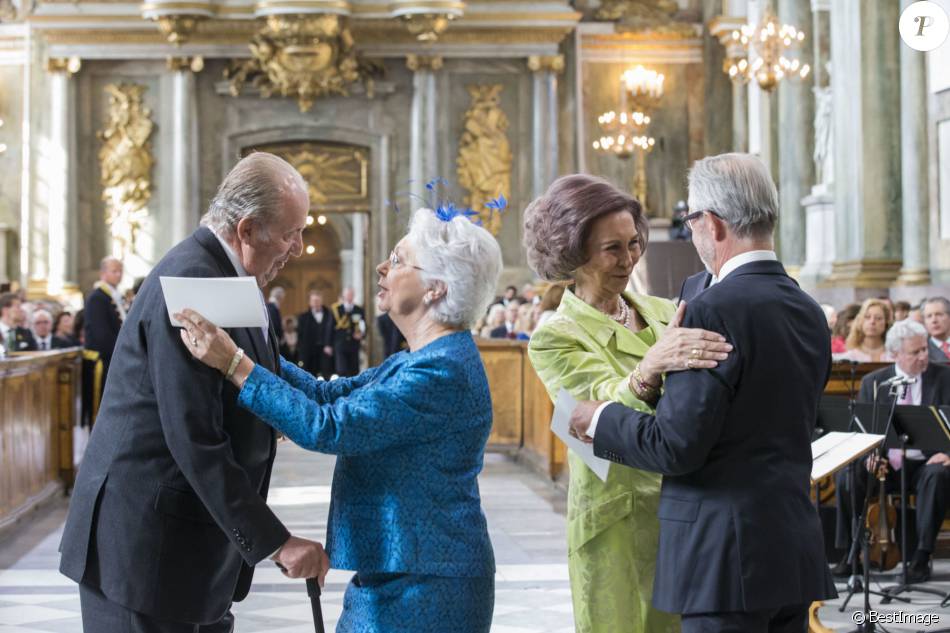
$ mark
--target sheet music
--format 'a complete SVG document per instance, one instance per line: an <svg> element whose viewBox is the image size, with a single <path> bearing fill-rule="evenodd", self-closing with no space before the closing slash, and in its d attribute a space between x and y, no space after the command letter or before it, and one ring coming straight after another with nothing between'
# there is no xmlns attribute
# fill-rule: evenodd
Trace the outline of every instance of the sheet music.
<svg viewBox="0 0 950 633"><path fill-rule="evenodd" d="M830 432L812 443L812 449L813 465L811 477L813 482L833 473L850 463L869 453L884 440L885 436L881 435L858 433Z"/></svg>

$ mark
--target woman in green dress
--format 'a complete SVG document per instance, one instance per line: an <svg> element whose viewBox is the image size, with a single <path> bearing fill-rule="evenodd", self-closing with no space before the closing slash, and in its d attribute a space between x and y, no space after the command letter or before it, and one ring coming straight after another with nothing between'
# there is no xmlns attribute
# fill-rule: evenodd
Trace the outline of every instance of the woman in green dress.
<svg viewBox="0 0 950 633"><path fill-rule="evenodd" d="M625 292L629 279L647 244L647 223L639 203L604 180L586 175L570 175L559 179L525 211L525 241L529 262L537 274L548 281L573 280L574 285L566 290L556 314L533 333L528 347L530 360L553 400L562 387L577 399L617 401L629 407L651 412L658 398L664 372L676 369L714 367L731 348L718 333L677 327L682 314L666 299ZM653 609L651 602L659 529L657 514L661 476L630 468L611 467L604 483L574 454L569 452L568 557L576 631L582 633L678 633L679 617Z"/></svg>

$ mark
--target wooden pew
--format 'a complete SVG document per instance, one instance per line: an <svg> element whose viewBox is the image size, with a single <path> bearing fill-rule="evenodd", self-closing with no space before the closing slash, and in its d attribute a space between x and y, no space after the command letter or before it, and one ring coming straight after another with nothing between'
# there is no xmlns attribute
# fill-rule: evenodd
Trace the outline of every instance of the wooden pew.
<svg viewBox="0 0 950 633"><path fill-rule="evenodd" d="M0 529L10 525L37 505L62 489L71 487L74 479L72 433L79 416L80 399L81 349L76 348L68 350L13 354L10 358L0 361Z"/></svg>

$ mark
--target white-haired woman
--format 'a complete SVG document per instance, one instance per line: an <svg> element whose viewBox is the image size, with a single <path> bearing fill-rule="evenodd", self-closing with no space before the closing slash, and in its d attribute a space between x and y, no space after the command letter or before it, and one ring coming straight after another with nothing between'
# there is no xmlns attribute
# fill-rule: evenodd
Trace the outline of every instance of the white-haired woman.
<svg viewBox="0 0 950 633"><path fill-rule="evenodd" d="M476 482L493 418L488 383L470 328L491 302L502 264L499 247L491 235L462 216L447 217L422 208L412 216L409 232L377 268L379 309L388 313L409 344L409 350L392 355L381 365L352 378L320 383L290 363L282 362L280 378L248 360L225 333L190 310L182 315L184 343L195 357L224 373L240 390L239 403L304 448L339 455L333 480L327 542L332 567L356 571L346 593L337 633L489 632L494 602L494 559Z"/></svg>

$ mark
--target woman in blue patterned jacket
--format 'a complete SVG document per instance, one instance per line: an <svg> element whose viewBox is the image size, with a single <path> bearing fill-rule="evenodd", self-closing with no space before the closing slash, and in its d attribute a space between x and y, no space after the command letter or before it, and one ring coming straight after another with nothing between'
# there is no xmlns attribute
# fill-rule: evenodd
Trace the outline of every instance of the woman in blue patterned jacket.
<svg viewBox="0 0 950 633"><path fill-rule="evenodd" d="M412 217L409 233L396 246L389 259L377 266L380 310L388 313L407 341L410 349L393 355L381 365L352 378L321 382L282 359L279 377L244 357L227 333L188 309L178 316L184 325L182 340L195 357L225 374L240 390L239 402L303 448L338 455L333 481L326 547L332 567L356 571L346 593L337 633L488 633L494 604L494 558L476 483L493 417L486 374L469 329L492 301L502 264L499 246L489 232L459 215L420 209Z"/></svg>

